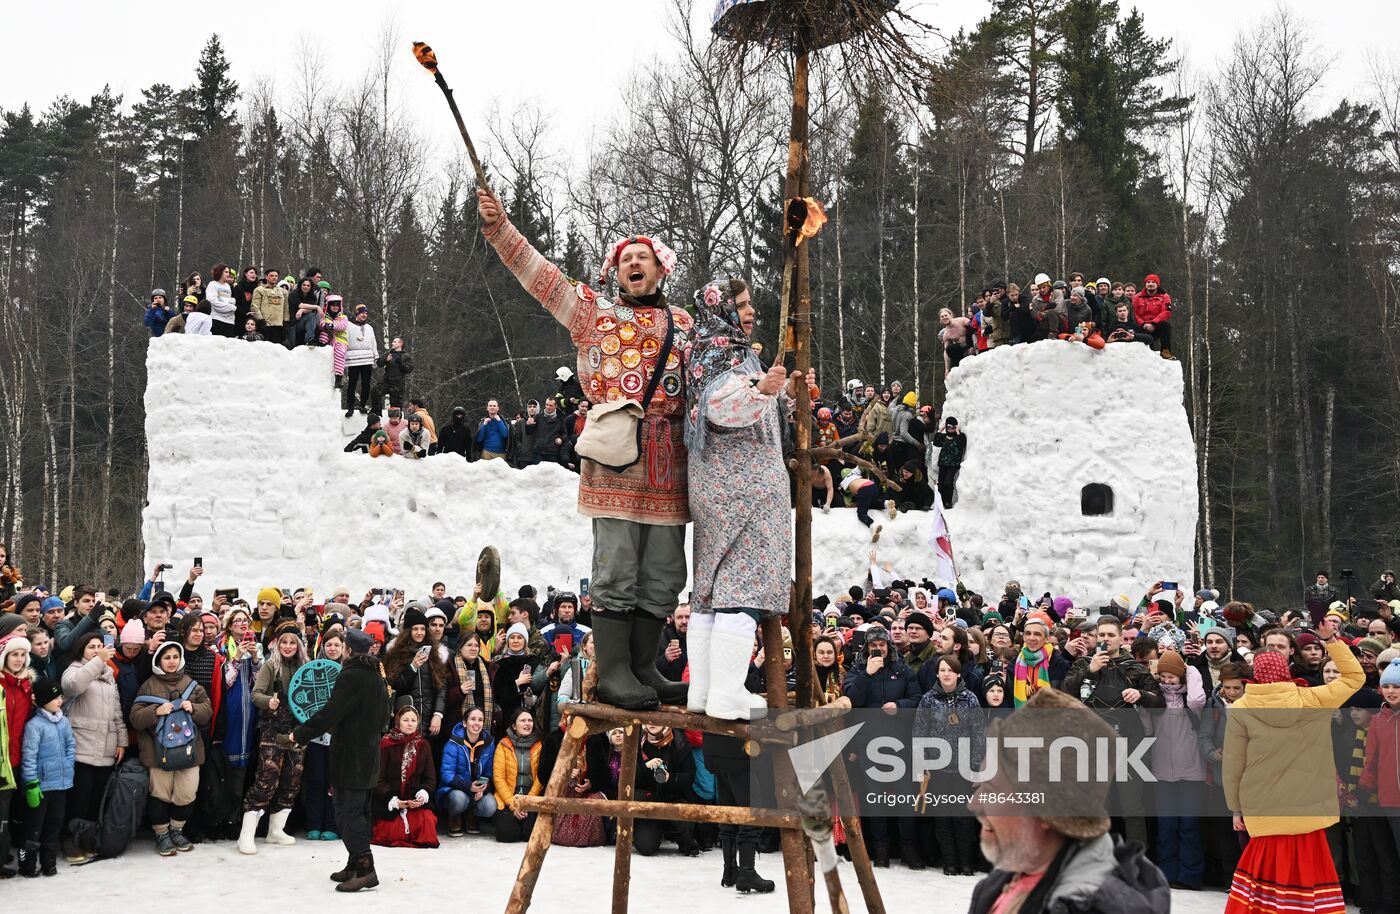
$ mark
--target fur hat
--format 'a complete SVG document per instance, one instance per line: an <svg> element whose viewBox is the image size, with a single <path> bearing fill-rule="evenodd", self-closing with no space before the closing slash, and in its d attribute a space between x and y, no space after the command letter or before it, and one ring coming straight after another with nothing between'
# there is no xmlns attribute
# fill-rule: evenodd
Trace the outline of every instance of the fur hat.
<svg viewBox="0 0 1400 914"><path fill-rule="evenodd" d="M17 651L22 651L27 655L32 652L32 644L25 636L12 634L0 640L0 660L10 653Z"/></svg>
<svg viewBox="0 0 1400 914"><path fill-rule="evenodd" d="M1046 825L1072 840L1090 840L1101 836L1109 830L1110 820L1105 809L1109 783L1090 781L1082 783L1070 780L1051 784L1049 777L1051 754L1047 747L1054 738L1066 734L1078 734L1093 746L1100 737L1111 745L1115 733L1105 721L1074 698L1053 688L1043 688L1036 691L1023 706L1008 716L995 721L988 727L987 735L998 737L1001 770L1014 774L1019 770L1017 757L1023 750L1006 746L1008 739L1019 737L1039 738L1044 741L1042 747L1026 754L1030 762L1029 781L1014 785L1013 790L1044 791L1049 788L1048 811L1075 810L1075 815L1049 815L1039 817Z"/></svg>
<svg viewBox="0 0 1400 914"><path fill-rule="evenodd" d="M1388 641L1376 636L1372 636L1361 639L1356 645L1360 650L1369 652L1378 657L1384 651L1390 646Z"/></svg>

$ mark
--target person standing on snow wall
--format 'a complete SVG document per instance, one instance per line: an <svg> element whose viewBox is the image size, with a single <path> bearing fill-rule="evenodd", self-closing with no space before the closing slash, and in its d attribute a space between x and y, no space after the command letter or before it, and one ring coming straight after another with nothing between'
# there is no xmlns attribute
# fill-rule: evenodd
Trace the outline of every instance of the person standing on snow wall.
<svg viewBox="0 0 1400 914"><path fill-rule="evenodd" d="M749 344L755 316L749 286L741 279L714 279L696 294L697 329L688 360L686 437L690 497L695 508L692 613L687 637L690 665L689 710L724 719L749 719L752 708L764 703L745 688L758 621L765 615L777 616L788 608L792 549L788 473L782 459L782 413L791 414L800 372L791 380L781 363L765 371Z"/></svg>
<svg viewBox="0 0 1400 914"><path fill-rule="evenodd" d="M568 331L578 350L577 370L592 403L625 398L641 402L655 372L663 372L642 418L641 460L619 473L583 459L579 492L579 512L592 519L594 546L591 585L600 701L633 710L686 701L687 687L663 678L653 664L665 618L675 610L687 577L684 528L690 519L682 419L682 358L693 323L686 311L668 305L660 281L674 270L675 254L661 242L642 236L619 241L604 260L602 280L616 267L621 293L615 301L598 296L584 283L573 283L531 246L507 218L497 197L486 189L477 190L484 235L519 281Z"/></svg>

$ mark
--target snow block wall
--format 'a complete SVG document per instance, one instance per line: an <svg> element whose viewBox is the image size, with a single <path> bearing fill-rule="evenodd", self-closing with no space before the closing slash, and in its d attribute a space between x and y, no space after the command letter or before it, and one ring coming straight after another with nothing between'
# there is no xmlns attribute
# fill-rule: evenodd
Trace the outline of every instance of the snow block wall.
<svg viewBox="0 0 1400 914"><path fill-rule="evenodd" d="M146 414L150 474L143 522L147 569L161 560L174 564L173 582L197 555L206 561L200 592L231 586L250 596L263 586L349 587L356 596L373 587L403 586L412 594L425 594L434 580L445 580L451 593L470 592L480 548L494 544L503 555L503 585L510 594L523 583L573 588L591 571L591 526L576 511L577 477L554 465L514 471L498 460L469 463L446 454L420 462L343 453L346 437L331 380L329 351L173 335L150 341ZM970 439L955 506L947 513L960 578L992 600L1008 578L1099 606L1116 592L1136 594L1154 579L1190 581L1197 511L1195 450L1183 408L1181 367L1137 346L1111 346L1101 352L1059 341L996 349L966 362L952 375L943 415L957 417ZM930 574L929 513L878 516L884 530L876 548L850 510L814 516L814 593L836 596L866 577L871 551L900 578ZM1086 517L1081 510L1082 489L1093 482L1113 489L1112 513Z"/></svg>
<svg viewBox="0 0 1400 914"><path fill-rule="evenodd" d="M592 566L589 523L576 513L577 477L555 465L514 471L498 460L468 463L450 454L419 461L343 453L346 442L327 349L296 349L215 338L173 335L151 340L147 360L146 425L150 470L143 524L147 570L161 560L175 565L168 582L179 582L195 556L204 558L206 573L198 588L208 600L215 588L236 587L251 601L261 586L311 586L323 597L335 586L348 586L354 599L373 587L403 586L411 595L426 595L434 581L448 582L451 593L471 593L479 551L489 543L503 553L503 585L510 594L523 583L575 588Z"/></svg>
<svg viewBox="0 0 1400 914"><path fill-rule="evenodd" d="M1077 342L1049 341L998 348L965 361L951 375L942 415L957 418L968 439L968 450L957 485L957 502L947 515L959 575L966 585L994 602L1007 579L1019 580L1033 598L1046 590L1098 607L1119 592L1136 598L1155 580L1177 581L1188 591L1193 580L1193 552L1198 516L1196 452L1183 401L1183 377L1180 362L1164 360L1144 346L1114 344L1099 352ZM1112 510L1104 515L1084 514L1083 488L1096 484L1112 489Z"/></svg>
<svg viewBox="0 0 1400 914"><path fill-rule="evenodd" d="M356 599L373 587L404 587L411 596L425 595L434 581L446 581L450 594L471 593L479 550L493 544L502 554L502 584L509 595L524 583L573 589L591 573L591 523L577 513L577 476L555 465L513 470L499 460L469 463L449 454L418 461L343 453L348 431L362 428L359 418L344 421L332 383L329 351L171 334L151 341L147 357L146 428L149 459L148 497L143 519L146 570L163 560L175 566L166 582L176 588L195 556L206 562L198 590L208 599L215 588L236 587L251 601L259 588L311 586L324 598L333 587L347 586ZM814 517L814 593L836 596L865 579L869 567L870 533L848 509ZM914 513L892 520L882 514L878 559L901 576L918 578L930 572L930 514ZM437 418L444 423L452 404L435 404Z"/></svg>

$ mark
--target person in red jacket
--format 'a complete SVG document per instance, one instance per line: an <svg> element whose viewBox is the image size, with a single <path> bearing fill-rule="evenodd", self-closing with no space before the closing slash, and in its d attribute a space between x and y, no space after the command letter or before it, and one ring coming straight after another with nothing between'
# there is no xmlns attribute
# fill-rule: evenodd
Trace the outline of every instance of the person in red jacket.
<svg viewBox="0 0 1400 914"><path fill-rule="evenodd" d="M1145 277L1143 290L1133 297L1134 315L1145 331L1161 343L1160 348L1163 359L1171 359L1171 344L1170 319L1173 306L1171 297L1160 289L1160 278L1155 274L1149 274Z"/></svg>

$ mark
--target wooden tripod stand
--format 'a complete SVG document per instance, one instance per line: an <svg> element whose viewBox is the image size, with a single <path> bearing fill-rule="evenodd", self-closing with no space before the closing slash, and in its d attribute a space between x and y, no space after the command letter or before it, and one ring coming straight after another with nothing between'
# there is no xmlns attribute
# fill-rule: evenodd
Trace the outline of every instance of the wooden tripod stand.
<svg viewBox="0 0 1400 914"><path fill-rule="evenodd" d="M721 734L748 740L748 754L772 753L778 804L795 810L799 796L795 774L787 750L798 743L797 727L811 724L818 718L834 719L850 705L844 698L824 708L783 710L788 706L779 621L775 618L764 620L765 672L776 726L752 727L747 722L725 721L671 707L636 712L590 702L569 706L566 736L543 796L516 798L520 809L538 814L505 914L525 914L551 842L555 815L562 812L616 817L617 826L611 914L627 914L630 893L633 822L637 818L780 828L789 910L795 914L812 914L815 907L813 853L798 814L781 810L638 801L634 799L637 760L642 725L656 725ZM574 762L581 756L587 737L621 726L625 732L616 800L567 797L565 791ZM864 843L858 816L841 816L866 909L871 914L884 914L883 904ZM833 914L845 914L849 911L836 868L823 874ZM831 767L832 789L840 795L851 796L844 760L839 757ZM591 694L592 670L584 694Z"/></svg>

